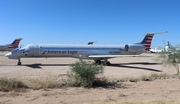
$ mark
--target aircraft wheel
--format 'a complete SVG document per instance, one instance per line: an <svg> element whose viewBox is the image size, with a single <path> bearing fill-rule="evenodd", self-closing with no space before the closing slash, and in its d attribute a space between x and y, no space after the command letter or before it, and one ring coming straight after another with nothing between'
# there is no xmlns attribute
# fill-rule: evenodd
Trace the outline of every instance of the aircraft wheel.
<svg viewBox="0 0 180 104"><path fill-rule="evenodd" d="M106 64L108 67L110 64L109 60Z"/></svg>
<svg viewBox="0 0 180 104"><path fill-rule="evenodd" d="M17 65L21 65L21 62L18 62Z"/></svg>
<svg viewBox="0 0 180 104"><path fill-rule="evenodd" d="M100 65L102 63L100 62L102 61L98 60L97 59L96 64Z"/></svg>

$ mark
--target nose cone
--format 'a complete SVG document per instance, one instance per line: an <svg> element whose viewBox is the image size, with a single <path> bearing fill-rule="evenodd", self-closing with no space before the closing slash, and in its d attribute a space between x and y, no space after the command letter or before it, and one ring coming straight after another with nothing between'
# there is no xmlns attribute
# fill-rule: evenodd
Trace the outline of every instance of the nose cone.
<svg viewBox="0 0 180 104"><path fill-rule="evenodd" d="M6 54L5 57L9 57L12 56L12 53L10 52Z"/></svg>

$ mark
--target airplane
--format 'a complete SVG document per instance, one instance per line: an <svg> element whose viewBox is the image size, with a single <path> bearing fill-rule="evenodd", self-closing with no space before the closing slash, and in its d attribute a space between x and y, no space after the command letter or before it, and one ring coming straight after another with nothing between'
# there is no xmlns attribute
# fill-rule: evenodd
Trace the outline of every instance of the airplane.
<svg viewBox="0 0 180 104"><path fill-rule="evenodd" d="M157 49L157 47L153 48L155 49L150 49L151 54L152 53L156 53L163 52L163 49Z"/></svg>
<svg viewBox="0 0 180 104"><path fill-rule="evenodd" d="M148 51L151 53L157 53L164 52L168 52L170 48L170 44L168 40L168 44L163 48L165 49L157 49L157 48L156 46L153 50L152 48Z"/></svg>
<svg viewBox="0 0 180 104"><path fill-rule="evenodd" d="M0 51L11 51L19 47L19 44L22 39L23 38L19 38L15 39L11 44L0 45Z"/></svg>
<svg viewBox="0 0 180 104"><path fill-rule="evenodd" d="M170 52L173 48L173 47L168 40L166 47L165 45L164 49L157 49L157 47L153 48L155 49L150 49L149 52L154 53L166 52Z"/></svg>
<svg viewBox="0 0 180 104"><path fill-rule="evenodd" d="M171 45L169 41L168 40L169 50L168 58L179 57L180 53L180 47L179 46L175 47ZM178 56L177 57L177 55L178 55Z"/></svg>
<svg viewBox="0 0 180 104"><path fill-rule="evenodd" d="M68 44L70 45L64 44L30 44L22 48L19 48L12 51L4 55L10 59L17 59L18 61L17 65L21 65L21 58L40 58L59 57L70 57L82 59L90 59L95 61L95 63L99 64L110 65L110 63L108 60L108 59L117 57L126 56L138 56L143 53L149 51L153 37L156 34L160 34L167 33L167 31L163 32L161 32L147 33L142 41L138 43L122 45L90 45L84 44L86 45Z"/></svg>
<svg viewBox="0 0 180 104"><path fill-rule="evenodd" d="M168 51L171 52L179 51L180 50L179 47L180 46L176 47L172 46L170 42L168 40Z"/></svg>

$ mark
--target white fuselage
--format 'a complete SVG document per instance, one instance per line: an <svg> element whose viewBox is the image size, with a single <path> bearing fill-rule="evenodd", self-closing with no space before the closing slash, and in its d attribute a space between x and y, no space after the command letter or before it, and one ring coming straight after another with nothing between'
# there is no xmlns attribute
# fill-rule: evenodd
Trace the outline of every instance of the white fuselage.
<svg viewBox="0 0 180 104"><path fill-rule="evenodd" d="M17 48L10 47L9 48L10 44L5 44L7 45L0 45L0 51L11 51L15 49Z"/></svg>
<svg viewBox="0 0 180 104"><path fill-rule="evenodd" d="M139 44L126 45L126 47L121 45L46 45L40 44L38 45L34 44L30 44L23 48L17 49L14 50L6 55L8 57L13 59L25 57L68 57L83 58L87 59L92 55L96 56L101 55L138 55L144 52L145 52L145 48L143 45ZM100 59L102 57L96 57L98 60L98 58Z"/></svg>

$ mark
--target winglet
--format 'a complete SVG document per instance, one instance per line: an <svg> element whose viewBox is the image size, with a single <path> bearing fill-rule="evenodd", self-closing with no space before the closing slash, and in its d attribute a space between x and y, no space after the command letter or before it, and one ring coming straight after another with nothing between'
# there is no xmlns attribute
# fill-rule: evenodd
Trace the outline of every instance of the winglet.
<svg viewBox="0 0 180 104"><path fill-rule="evenodd" d="M142 44L145 46L147 51L150 49L152 40L154 35L156 34L160 34L169 33L166 31L164 32L154 32L145 34L145 36L141 43Z"/></svg>

